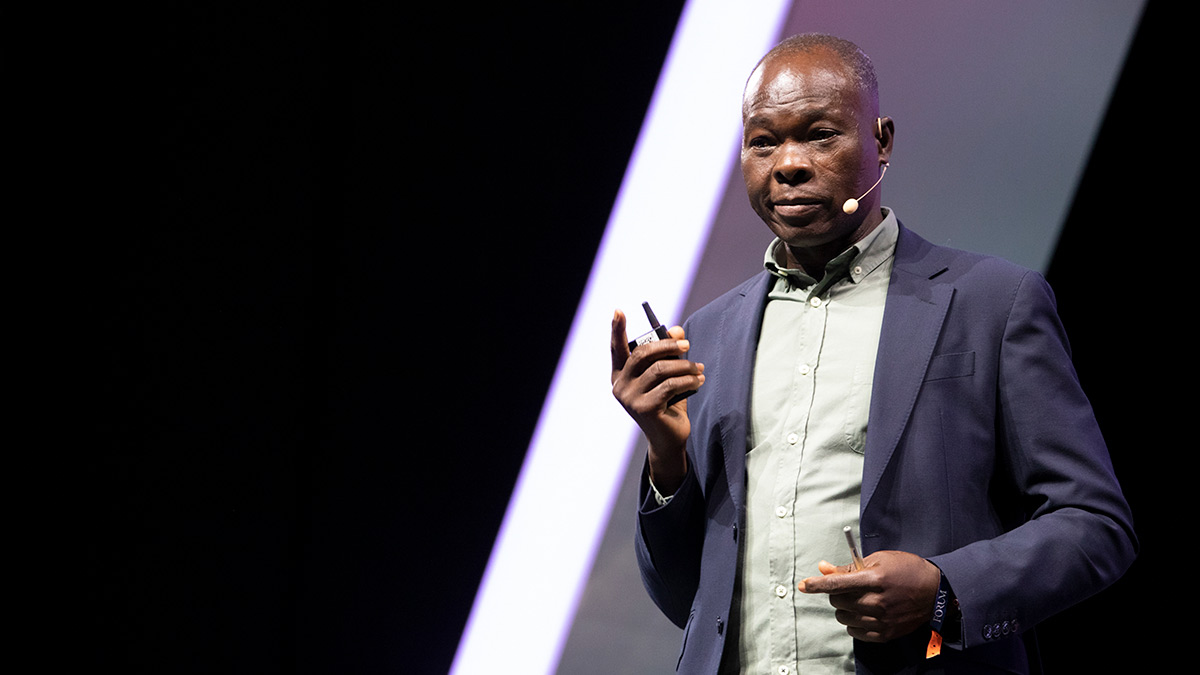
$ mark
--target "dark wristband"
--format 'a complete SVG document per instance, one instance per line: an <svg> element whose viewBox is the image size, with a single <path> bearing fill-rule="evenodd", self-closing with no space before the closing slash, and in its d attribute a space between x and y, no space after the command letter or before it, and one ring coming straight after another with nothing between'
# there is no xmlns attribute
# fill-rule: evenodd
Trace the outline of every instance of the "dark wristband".
<svg viewBox="0 0 1200 675"><path fill-rule="evenodd" d="M959 609L958 601L944 573L942 573L938 590L936 594L933 615L930 624L933 630L943 636L949 638L952 642L961 631L960 622L961 613Z"/></svg>

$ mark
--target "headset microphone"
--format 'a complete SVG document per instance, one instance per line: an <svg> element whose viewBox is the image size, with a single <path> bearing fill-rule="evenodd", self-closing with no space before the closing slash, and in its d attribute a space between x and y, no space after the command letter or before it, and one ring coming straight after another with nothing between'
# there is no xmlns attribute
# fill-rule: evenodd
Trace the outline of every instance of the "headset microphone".
<svg viewBox="0 0 1200 675"><path fill-rule="evenodd" d="M847 214L852 214L856 212L858 208L859 202L863 198L879 185L889 166L889 162L884 162L882 165L883 169L879 178L864 194L857 199L852 198L847 200L843 206L843 211Z"/></svg>

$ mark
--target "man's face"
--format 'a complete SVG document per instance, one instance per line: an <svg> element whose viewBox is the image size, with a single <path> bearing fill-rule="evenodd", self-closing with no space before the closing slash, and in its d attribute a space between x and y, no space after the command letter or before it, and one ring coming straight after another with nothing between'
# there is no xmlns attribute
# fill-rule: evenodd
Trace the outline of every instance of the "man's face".
<svg viewBox="0 0 1200 675"><path fill-rule="evenodd" d="M855 84L849 70L834 53L821 49L805 53L777 55L764 62L751 77L744 101L744 134L740 160L751 205L776 236L783 240L791 251L826 248L835 255L868 234L881 220L878 190L872 191L853 215L842 212L845 200L859 197L879 179L880 166L890 153L890 120L885 128L887 143L876 141L876 119L870 102Z"/></svg>

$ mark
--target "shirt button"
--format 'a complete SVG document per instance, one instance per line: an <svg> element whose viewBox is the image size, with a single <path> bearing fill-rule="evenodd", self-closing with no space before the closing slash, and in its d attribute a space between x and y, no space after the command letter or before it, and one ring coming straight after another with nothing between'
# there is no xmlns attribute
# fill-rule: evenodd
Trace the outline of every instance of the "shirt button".
<svg viewBox="0 0 1200 675"><path fill-rule="evenodd" d="M785 517L787 514L787 508L781 505L776 507L775 512L776 515L781 518Z"/></svg>
<svg viewBox="0 0 1200 675"><path fill-rule="evenodd" d="M812 297L809 301L810 305L815 308L819 308L822 304L822 300L818 297Z"/></svg>
<svg viewBox="0 0 1200 675"><path fill-rule="evenodd" d="M861 275L863 270L861 266L855 266L852 272L856 275Z"/></svg>
<svg viewBox="0 0 1200 675"><path fill-rule="evenodd" d="M782 665L778 667L778 673L781 675L786 675L790 672L788 666L784 665Z"/></svg>
<svg viewBox="0 0 1200 675"><path fill-rule="evenodd" d="M787 440L788 444L793 445L798 442L798 435L793 433L788 435Z"/></svg>
<svg viewBox="0 0 1200 675"><path fill-rule="evenodd" d="M802 375L808 375L811 371L811 367L807 364L803 364L798 368L798 372Z"/></svg>
<svg viewBox="0 0 1200 675"><path fill-rule="evenodd" d="M775 591L776 595L780 598L786 597L788 590L786 586L781 584L776 586Z"/></svg>

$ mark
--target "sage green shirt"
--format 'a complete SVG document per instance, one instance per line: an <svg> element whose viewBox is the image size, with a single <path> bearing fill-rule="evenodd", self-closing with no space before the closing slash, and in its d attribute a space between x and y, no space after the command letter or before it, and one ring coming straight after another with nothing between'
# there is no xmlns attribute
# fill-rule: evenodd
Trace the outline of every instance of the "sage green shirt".
<svg viewBox="0 0 1200 675"><path fill-rule="evenodd" d="M877 346L898 232L897 218L886 208L884 220L868 236L830 262L819 282L797 269L787 269L782 242L776 239L767 250L765 267L778 278L768 296L754 368L747 475L746 533L739 572L741 673L790 675L794 673L854 673L853 644L825 595L806 595L795 591L800 579L817 575L820 559L843 565L851 560L842 527L850 524L857 537L864 447Z"/></svg>

